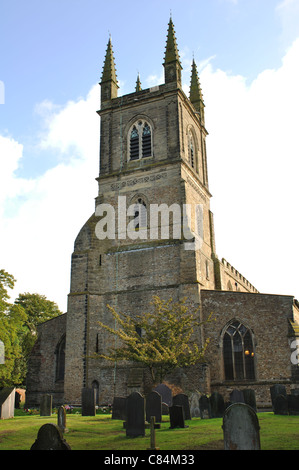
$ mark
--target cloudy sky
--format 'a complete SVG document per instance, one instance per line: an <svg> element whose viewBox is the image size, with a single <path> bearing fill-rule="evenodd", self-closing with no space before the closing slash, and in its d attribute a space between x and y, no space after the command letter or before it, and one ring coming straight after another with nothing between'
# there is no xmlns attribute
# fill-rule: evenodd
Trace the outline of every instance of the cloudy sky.
<svg viewBox="0 0 299 470"><path fill-rule="evenodd" d="M100 119L96 113L100 106L100 80L107 41L111 33L121 94L133 92L138 71L144 88L163 83L163 61L170 10L174 23L183 69L184 89L188 94L192 57L197 63L206 106L206 126L209 132L207 143L210 191L213 195L211 206L215 218L216 246L218 256L227 260L247 278L261 292L299 296L298 274L299 258L298 242L299 120L299 0L151 0L147 2L115 0L111 2L98 0L1 0L0 65L0 267L14 275L17 280L12 299L22 292L38 292L57 302L61 310L65 311L70 280L70 260L76 235L93 211L97 188Z"/></svg>

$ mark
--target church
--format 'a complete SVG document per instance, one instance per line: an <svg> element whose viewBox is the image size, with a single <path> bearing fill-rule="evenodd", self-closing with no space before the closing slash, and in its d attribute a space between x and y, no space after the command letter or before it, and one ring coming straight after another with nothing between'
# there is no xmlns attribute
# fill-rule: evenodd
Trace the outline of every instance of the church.
<svg viewBox="0 0 299 470"><path fill-rule="evenodd" d="M82 388L95 388L98 405L112 403L114 396L128 396L132 391L149 392L153 386L144 368L133 363L113 363L96 357L96 353L106 353L114 338L99 326L99 321L113 327L114 320L107 306L111 306L118 312L135 315L149 310L154 294L164 300L171 298L175 301L186 298L190 308L199 308L200 321L204 322L212 312L214 321L202 324L196 333L199 346L210 340L203 363L184 369L177 369L166 381L187 393L198 392L208 394L217 391L223 394L226 401L232 389L255 389L258 406L267 406L271 403L269 387L276 383L284 384L288 391L299 386L298 361L292 359L299 332L299 303L291 296L261 293L229 262L217 257L208 173L205 118L205 107L196 64L193 59L189 97L184 93L181 79L182 67L173 22L169 19L164 60L164 83L144 90L138 76L134 92L118 97L118 84L111 37L108 42L101 79L100 136L100 169L98 177L98 194L95 200L95 211L83 226L75 240L71 263L71 281L67 313L38 326L38 338L29 360L26 396L26 406L39 405L41 394L52 393L54 404L80 404ZM104 210L114 218L103 223ZM154 224L151 209L160 210ZM191 208L187 216L183 210L184 206ZM169 220L176 221L169 230ZM175 218L174 207L180 211Z"/></svg>

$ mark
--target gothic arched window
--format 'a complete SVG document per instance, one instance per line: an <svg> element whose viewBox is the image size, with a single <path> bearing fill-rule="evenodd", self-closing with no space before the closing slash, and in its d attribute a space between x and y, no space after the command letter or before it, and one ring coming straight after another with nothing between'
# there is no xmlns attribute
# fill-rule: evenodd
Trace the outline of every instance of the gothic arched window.
<svg viewBox="0 0 299 470"><path fill-rule="evenodd" d="M190 128L188 135L188 155L189 163L193 169L197 172L198 172L198 168L196 150L195 139L193 133Z"/></svg>
<svg viewBox="0 0 299 470"><path fill-rule="evenodd" d="M57 345L55 353L56 355L56 373L55 375L56 381L64 381L65 365L65 336L64 336Z"/></svg>
<svg viewBox="0 0 299 470"><path fill-rule="evenodd" d="M151 127L148 122L144 120L140 120L130 128L129 135L129 152L130 160L136 160L152 156L152 132Z"/></svg>
<svg viewBox="0 0 299 470"><path fill-rule="evenodd" d="M252 336L252 334L249 329L236 319L227 326L223 336L223 356L225 380L255 380L254 350Z"/></svg>

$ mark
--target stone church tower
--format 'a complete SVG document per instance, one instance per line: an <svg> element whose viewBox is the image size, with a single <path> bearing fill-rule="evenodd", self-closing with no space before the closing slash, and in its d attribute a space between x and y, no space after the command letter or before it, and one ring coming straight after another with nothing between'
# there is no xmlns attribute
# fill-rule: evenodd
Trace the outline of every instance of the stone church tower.
<svg viewBox="0 0 299 470"><path fill-rule="evenodd" d="M114 368L89 357L103 349L108 340L97 324L98 319L108 324L112 319L106 304L111 305L118 311L134 314L147 310L154 294L164 299L188 297L195 305L199 305L199 292L201 288L211 289L215 288L213 256L215 249L207 170L206 141L207 132L204 119L204 105L195 62L192 68L190 99L183 93L181 79L181 66L173 24L170 19L164 62L165 83L143 91L138 77L135 93L119 97L114 58L110 38L107 48L101 82L101 126L99 190L95 205L108 204L114 208L116 235L114 239L99 240L96 233L99 220L95 213L86 223L77 237L72 258L71 288L68 303L66 354L65 398L69 401L76 401L80 399L81 388L97 382L102 400L108 400L113 386L122 392L121 383L128 383L127 369ZM199 214L202 243L198 250L187 250L183 238L173 238L175 228L171 222L169 237L164 239L162 232L165 217L158 216L157 237L151 237L150 230L154 222L150 215L150 207L163 204L169 208L175 203L181 209L184 204L197 205L202 209ZM125 228L134 223L134 216L140 215L135 232L129 238ZM120 231L120 218L132 206L134 212L124 220ZM197 230L195 214L191 214L191 230ZM133 382L139 381L135 374L131 372ZM74 390L74 381L82 385ZM170 210L170 223L174 216Z"/></svg>
<svg viewBox="0 0 299 470"><path fill-rule="evenodd" d="M172 379L186 391L199 390L206 393L218 390L224 393L232 388L248 386L255 389L261 402L269 402L269 384L275 381L291 384L299 378L299 374L290 363L290 344L299 332L297 325L299 313L293 297L261 294L232 266L225 259L219 260L216 254L213 218L210 208L206 145L205 108L195 61L192 62L190 93L188 98L182 88L181 65L173 23L170 18L164 60L164 84L143 90L138 76L134 93L118 97L118 86L111 38L108 43L101 80L101 108L98 112L101 120L99 188L94 213L82 228L75 241L71 267L71 281L67 314L45 323L39 328L39 339L32 353L27 381L28 404L37 402L42 392L52 393L57 403L80 403L82 387L96 387L99 404L111 403L114 396L126 396L133 390L146 391L147 377L142 368L126 364L113 364L94 358L95 353L105 352L114 339L99 327L98 320L114 328L114 321L107 305L114 307L116 311L134 315L148 310L154 294L165 300L186 298L192 307L201 306L202 321L213 311L217 321L197 332L199 344L211 337L206 365L182 372ZM278 344L273 351L272 327ZM187 219L184 207L191 208Z"/></svg>

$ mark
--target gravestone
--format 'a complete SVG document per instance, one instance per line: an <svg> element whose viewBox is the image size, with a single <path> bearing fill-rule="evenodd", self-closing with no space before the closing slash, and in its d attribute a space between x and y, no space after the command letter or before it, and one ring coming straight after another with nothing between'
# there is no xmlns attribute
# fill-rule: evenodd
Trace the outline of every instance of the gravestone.
<svg viewBox="0 0 299 470"><path fill-rule="evenodd" d="M275 414L274 403L277 396L278 398L278 395L281 395L286 397L287 395L285 386L281 384L276 384L272 386L271 385L270 390L271 397L272 407Z"/></svg>
<svg viewBox="0 0 299 470"><path fill-rule="evenodd" d="M238 403L245 403L243 391L235 389L230 393L230 402L231 404Z"/></svg>
<svg viewBox="0 0 299 470"><path fill-rule="evenodd" d="M173 405L179 405L183 406L184 410L184 415L186 420L191 420L191 417L190 408L188 396L185 394L179 394L173 397Z"/></svg>
<svg viewBox="0 0 299 470"><path fill-rule="evenodd" d="M52 414L52 395L48 394L45 394L41 396L40 405L40 416L51 416Z"/></svg>
<svg viewBox="0 0 299 470"><path fill-rule="evenodd" d="M59 427L51 423L47 423L40 428L38 432L37 438L32 446L30 450L72 450L68 443L64 439L62 433Z"/></svg>
<svg viewBox="0 0 299 470"><path fill-rule="evenodd" d="M299 415L299 395L291 394L292 395L287 395L288 409L289 415Z"/></svg>
<svg viewBox="0 0 299 470"><path fill-rule="evenodd" d="M155 422L157 423L161 423L162 421L162 399L161 395L157 392L155 391L151 391L146 397L146 422L150 422L151 417L155 417Z"/></svg>
<svg viewBox="0 0 299 470"><path fill-rule="evenodd" d="M166 403L162 402L162 415L169 415L169 407Z"/></svg>
<svg viewBox="0 0 299 470"><path fill-rule="evenodd" d="M200 412L199 399L200 397L198 393L196 392L192 393L192 394L190 398L190 411L191 417L200 417Z"/></svg>
<svg viewBox="0 0 299 470"><path fill-rule="evenodd" d="M211 416L213 418L222 418L224 414L225 410L225 405L223 396L218 392L213 392L210 398Z"/></svg>
<svg viewBox="0 0 299 470"><path fill-rule="evenodd" d="M92 388L83 388L81 397L82 403L81 402L82 410L82 416L95 416L96 414L96 389Z"/></svg>
<svg viewBox="0 0 299 470"><path fill-rule="evenodd" d="M125 421L126 419L126 398L120 397L114 397L113 401L112 410L112 419L123 420Z"/></svg>
<svg viewBox="0 0 299 470"><path fill-rule="evenodd" d="M224 449L225 450L260 450L260 445L259 424L257 416L254 410L250 406L243 403L235 403L228 407L225 412L223 418Z"/></svg>
<svg viewBox="0 0 299 470"><path fill-rule="evenodd" d="M1 388L0 389L0 419L6 419L13 418L14 416L15 394L15 388L13 387L3 387Z"/></svg>
<svg viewBox="0 0 299 470"><path fill-rule="evenodd" d="M132 392L128 397L126 402L127 406L126 413L127 418L126 419L126 436L131 437L145 436L145 406L144 399L139 392Z"/></svg>
<svg viewBox="0 0 299 470"><path fill-rule="evenodd" d="M185 425L184 416L184 409L182 405L174 405L170 407L169 406L170 425L170 429L179 428L184 428L189 427Z"/></svg>
<svg viewBox="0 0 299 470"><path fill-rule="evenodd" d="M205 395L202 395L199 400L200 412L200 418L203 419L211 418L211 407L209 398Z"/></svg>
<svg viewBox="0 0 299 470"><path fill-rule="evenodd" d="M287 396L282 395L278 395L274 400L272 407L273 407L274 414L279 415L288 415L288 401Z"/></svg>
<svg viewBox="0 0 299 470"><path fill-rule="evenodd" d="M244 389L243 392L244 399L245 403L246 404L250 406L255 410L253 411L257 411L256 401L256 397L255 392L253 389Z"/></svg>
<svg viewBox="0 0 299 470"><path fill-rule="evenodd" d="M66 410L64 406L62 405L58 408L57 419L57 424L60 430L64 433L67 431L66 424Z"/></svg>
<svg viewBox="0 0 299 470"><path fill-rule="evenodd" d="M16 391L15 394L15 409L20 409L20 405L21 401L22 398L20 393Z"/></svg>
<svg viewBox="0 0 299 470"><path fill-rule="evenodd" d="M160 394L162 398L162 402L167 404L169 407L172 406L172 392L170 388L165 384L162 383L162 384L157 385L154 390Z"/></svg>

